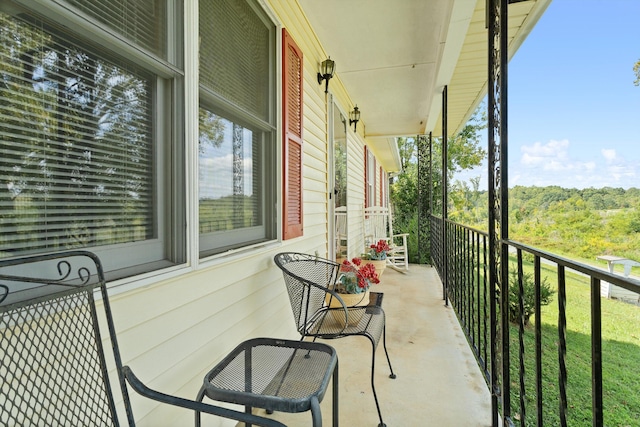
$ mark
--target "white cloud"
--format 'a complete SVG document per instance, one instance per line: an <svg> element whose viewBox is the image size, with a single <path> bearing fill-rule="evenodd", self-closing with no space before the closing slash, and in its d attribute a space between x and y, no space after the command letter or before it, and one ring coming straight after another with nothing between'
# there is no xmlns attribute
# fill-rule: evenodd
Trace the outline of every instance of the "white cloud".
<svg viewBox="0 0 640 427"><path fill-rule="evenodd" d="M551 140L545 144L540 142L519 147L520 154L517 146L510 153L508 182L509 188L517 185L526 186L548 186L555 185L567 188L601 188L606 186L627 188L640 186L640 161L637 149L611 149L594 148L576 144L574 148L567 140ZM480 176L480 189L488 189L487 169L486 160L481 167L459 173L453 178L466 181L470 178ZM581 156L583 160L577 157Z"/></svg>
<svg viewBox="0 0 640 427"><path fill-rule="evenodd" d="M521 145L521 151L524 153L521 159L521 162L526 165L536 165L540 164L545 165L552 161L561 161L567 158L567 153L569 146L569 141L565 139L560 141L552 140L545 144L537 142L530 146Z"/></svg>
<svg viewBox="0 0 640 427"><path fill-rule="evenodd" d="M603 149L602 148L601 153L603 156L607 161L607 162L611 162L615 160L617 155L616 152L616 150L612 149Z"/></svg>
<svg viewBox="0 0 640 427"><path fill-rule="evenodd" d="M595 149L590 159L586 161L578 159L569 141L565 140L551 140L546 143L536 142L531 145L520 146L521 154L518 168L511 167L509 185L533 185L540 186L557 185L568 188L578 188L612 186L628 187L637 186L635 179L638 175L640 164L624 157L619 155L615 149L600 149L600 157ZM589 157L589 147L580 147L580 155Z"/></svg>

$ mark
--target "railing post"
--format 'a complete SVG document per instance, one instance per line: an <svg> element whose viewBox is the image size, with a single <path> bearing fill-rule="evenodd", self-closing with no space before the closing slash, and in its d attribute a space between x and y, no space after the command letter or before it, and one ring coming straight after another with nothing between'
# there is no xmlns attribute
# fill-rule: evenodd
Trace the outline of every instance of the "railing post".
<svg viewBox="0 0 640 427"><path fill-rule="evenodd" d="M489 204L489 231L491 314L491 376L493 425L498 426L498 397L502 399L502 421L505 426L512 425L511 417L509 357L508 280L508 246L501 241L508 239L507 170L507 51L507 31L508 27L507 0L487 0L488 36L488 121L489 184L488 188ZM501 318L497 319L497 306L499 302ZM502 360L498 367L498 351ZM499 370L502 378L496 378ZM501 344L499 350L497 346L498 339Z"/></svg>
<svg viewBox="0 0 640 427"><path fill-rule="evenodd" d="M431 193L432 180L431 163L431 147L427 145L425 135L416 136L418 157L418 249L418 262L422 263L426 261L429 264L433 265L433 258L429 235L432 206ZM426 255L426 259L422 258Z"/></svg>
<svg viewBox="0 0 640 427"><path fill-rule="evenodd" d="M448 185L447 174L448 170L447 129L447 104L448 90L446 85L443 90L442 105L442 186L442 217L443 221L442 234L442 256L444 293L445 306L448 306L449 290L448 252L447 231L447 225L446 221L448 217L447 201L448 197Z"/></svg>
<svg viewBox="0 0 640 427"><path fill-rule="evenodd" d="M592 277L591 280L591 328L592 350L592 427L603 427L603 401L602 346L601 309L601 297L600 293L601 281Z"/></svg>

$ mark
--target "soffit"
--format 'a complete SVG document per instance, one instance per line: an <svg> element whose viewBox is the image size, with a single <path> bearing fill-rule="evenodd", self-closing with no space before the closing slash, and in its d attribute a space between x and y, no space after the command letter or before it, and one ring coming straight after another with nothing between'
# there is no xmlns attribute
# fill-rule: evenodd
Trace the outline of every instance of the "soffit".
<svg viewBox="0 0 640 427"><path fill-rule="evenodd" d="M388 138L440 132L442 93L444 86L448 85L448 126L450 135L460 129L486 93L487 69L487 33L485 27L485 0L298 0L327 55L336 61L336 76L340 79L353 103L358 105L366 138L381 150L389 147ZM515 52L551 0L530 0L509 5L510 57Z"/></svg>
<svg viewBox="0 0 640 427"><path fill-rule="evenodd" d="M453 73L447 86L448 98L448 133L450 137L460 131L487 93L488 48L485 1L478 1ZM551 0L540 0L536 1L525 1L509 4L508 49L508 59L510 60L533 28ZM435 95L431 111L438 111L437 115L430 115L432 120L427 124L426 132L432 131L434 136L442 136L442 95Z"/></svg>

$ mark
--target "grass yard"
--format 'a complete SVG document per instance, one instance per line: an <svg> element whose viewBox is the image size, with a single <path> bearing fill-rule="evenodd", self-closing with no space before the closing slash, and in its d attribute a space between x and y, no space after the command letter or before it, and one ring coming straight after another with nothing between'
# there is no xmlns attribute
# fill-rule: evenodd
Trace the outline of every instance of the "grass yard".
<svg viewBox="0 0 640 427"><path fill-rule="evenodd" d="M603 378L604 422L606 426L624 427L640 425L640 307L614 300L602 299ZM569 426L590 426L592 418L591 403L591 316L589 283L587 278L568 272L566 289L567 297L566 311L567 319L566 336L567 398L568 402L567 419ZM560 426L559 398L560 394L558 351L558 296L556 291L550 304L542 308L542 346L543 416L544 426ZM511 386L512 415L517 425L535 426L537 414L535 384L535 352L534 317L524 334L525 350L525 365L526 403L523 424L520 404L518 374L519 364L519 351L518 326L511 325ZM543 267L543 275L557 292L555 268Z"/></svg>

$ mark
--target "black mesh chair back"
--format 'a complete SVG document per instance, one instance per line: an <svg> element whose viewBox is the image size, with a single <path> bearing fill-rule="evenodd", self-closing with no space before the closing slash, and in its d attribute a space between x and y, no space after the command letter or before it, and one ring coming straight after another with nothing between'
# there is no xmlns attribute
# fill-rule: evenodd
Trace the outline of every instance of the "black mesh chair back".
<svg viewBox="0 0 640 427"><path fill-rule="evenodd" d="M98 315L94 291L99 290L104 278L98 261L82 253L74 253L62 258L55 256L42 256L0 261L0 281L6 292L0 307L0 376L3 381L1 394L4 400L0 403L0 425L49 425L100 426L119 425L100 332L97 323ZM103 303L108 307L108 300L104 299ZM123 391L126 400L126 387Z"/></svg>
<svg viewBox="0 0 640 427"><path fill-rule="evenodd" d="M207 413L263 426L285 426L280 422L250 414L161 393L150 389L137 379L130 369L122 364L102 266L97 256L84 250L0 260L0 426L40 425L47 426L119 426L118 411L133 427L135 423L129 397L127 383L137 392L148 398L194 411ZM117 385L111 383L107 370L113 368L114 360L117 372Z"/></svg>
<svg viewBox="0 0 640 427"><path fill-rule="evenodd" d="M303 336L308 335L310 327L321 318L324 319L323 309L325 305L325 299L328 294L333 297L330 287L335 282L339 267L337 263L322 258L300 253L282 253L275 256L275 262L284 274L284 278L297 330Z"/></svg>

